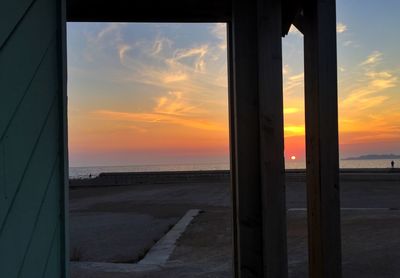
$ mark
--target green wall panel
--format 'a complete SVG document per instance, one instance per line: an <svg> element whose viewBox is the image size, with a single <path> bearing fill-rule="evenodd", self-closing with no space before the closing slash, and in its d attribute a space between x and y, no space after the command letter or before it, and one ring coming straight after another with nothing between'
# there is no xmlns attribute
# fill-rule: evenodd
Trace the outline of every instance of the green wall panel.
<svg viewBox="0 0 400 278"><path fill-rule="evenodd" d="M40 137L27 170L25 174L19 190L4 221L4 225L0 230L0 252L2 260L0 260L0 267L2 274L6 277L16 277L23 260L26 251L33 231L36 220L39 216L41 204L45 201L44 198L47 189L51 184L54 171L58 168L58 163L57 128L58 124L57 109L53 108L49 116L43 132ZM59 211L59 204L50 209L55 211ZM48 230L48 236L51 236L51 230ZM58 202L59 197L55 196ZM5 255L1 253L7 252ZM51 226L51 223L47 223Z"/></svg>
<svg viewBox="0 0 400 278"><path fill-rule="evenodd" d="M42 277L45 278L51 278L60 277L61 267L60 268L61 255L62 249L60 245L60 241L57 237L58 233L59 234L60 230L61 229L57 228L52 242L52 246L47 256L47 261L46 263L44 272Z"/></svg>
<svg viewBox="0 0 400 278"><path fill-rule="evenodd" d="M66 99L64 71L65 60L64 51L65 22L63 23L64 0L0 0L0 277L12 278L59 277L67 277L66 233L65 204L67 189L66 127Z"/></svg>
<svg viewBox="0 0 400 278"><path fill-rule="evenodd" d="M37 277L41 277L45 270L47 260L47 256L36 256L44 250L48 250L49 253L56 235L56 229L59 225L60 216L58 207L59 205L59 201L57 197L60 193L58 182L59 184L60 174L57 168L53 173L52 180L48 188L47 189L44 201L40 209L38 218L36 220L34 230L29 241L29 245L25 254L19 270L18 277L29 277L29 275ZM49 233L53 230L53 235L49 237Z"/></svg>
<svg viewBox="0 0 400 278"><path fill-rule="evenodd" d="M30 83L35 76L35 72L40 68L41 62L43 60L52 40L55 41L56 37L56 15L46 14L46 8L55 11L57 1L51 0L37 0L26 16L16 30L13 35L1 49L0 54L0 90L2 98L0 102L0 138L4 135L4 131L9 123L22 99L29 89ZM0 18L9 11L0 10Z"/></svg>
<svg viewBox="0 0 400 278"><path fill-rule="evenodd" d="M23 17L24 13L29 9L30 5L34 3L34 0L2 0L0 3L0 11L5 11L0 18L0 48L9 36L11 36L12 31L13 31L18 23Z"/></svg>
<svg viewBox="0 0 400 278"><path fill-rule="evenodd" d="M49 116L49 112L52 105L55 105L58 92L57 71L55 71L57 65L55 51L50 51L49 56L45 63L41 66L38 74L31 84L29 91L20 106L15 116L10 120L4 136L0 140L0 145L4 149L3 158L6 162L3 172L5 173L5 198L0 207L0 230L3 225L4 218L9 210L16 193L18 191L25 173L30 164L31 157L36 146L39 142L39 137L46 120Z"/></svg>

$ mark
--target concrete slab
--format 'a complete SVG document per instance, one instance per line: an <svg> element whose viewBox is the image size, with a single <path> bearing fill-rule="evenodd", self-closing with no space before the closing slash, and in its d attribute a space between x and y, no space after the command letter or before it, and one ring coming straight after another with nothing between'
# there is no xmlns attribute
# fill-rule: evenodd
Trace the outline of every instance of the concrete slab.
<svg viewBox="0 0 400 278"><path fill-rule="evenodd" d="M95 261L95 262L86 261L82 262L72 262L71 265L74 269L93 271L97 272L128 273L159 271L164 267L175 248L177 241L184 232L195 216L196 217L201 211L197 209L191 209L174 225L172 229L161 238L149 251L143 259L136 263L111 263Z"/></svg>
<svg viewBox="0 0 400 278"><path fill-rule="evenodd" d="M231 225L232 213L230 206L229 182L208 184L152 185L128 187L76 190L71 191L72 215L92 213L101 215L107 213L145 215L150 223L156 219L167 219L177 215L181 216L189 209L195 207L205 211L195 218L177 242L176 247L163 267L155 268L150 265L142 265L143 268L132 273L130 269L106 272L95 264L85 269L71 266L71 278L109 278L142 277L151 278L216 277L221 278L232 277L232 248ZM399 208L400 192L400 183L386 180L370 181L363 179L359 181L341 182L342 195L343 265L343 278L391 278L400 277L400 212ZM291 278L307 278L307 223L305 207L306 203L305 182L294 181L287 183L288 217L289 270ZM86 218L82 218L73 225L81 225ZM115 232L110 231L109 237Z"/></svg>
<svg viewBox="0 0 400 278"><path fill-rule="evenodd" d="M77 261L104 262L109 262L122 263L127 262L132 263L141 259L144 255L179 219L179 217L157 218L149 214L135 213L99 212L78 212L72 214L70 218L70 225L71 259Z"/></svg>
<svg viewBox="0 0 400 278"><path fill-rule="evenodd" d="M169 232L154 245L142 260L137 263L140 265L158 265L162 266L165 265L176 246L176 242L185 231L187 227L195 217L199 214L200 210L198 209L190 209Z"/></svg>

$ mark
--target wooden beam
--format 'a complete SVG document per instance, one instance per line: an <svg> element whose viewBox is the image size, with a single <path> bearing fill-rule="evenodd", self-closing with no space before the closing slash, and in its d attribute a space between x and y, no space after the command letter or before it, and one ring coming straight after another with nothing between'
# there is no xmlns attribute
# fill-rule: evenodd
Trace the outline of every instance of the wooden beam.
<svg viewBox="0 0 400 278"><path fill-rule="evenodd" d="M61 248L62 252L61 257L61 266L62 278L70 277L70 273L69 269L70 261L69 222L69 180L68 135L68 115L67 110L68 106L67 87L67 53L66 10L66 4L65 0L58 1L58 8L60 15L58 23L58 33L57 37L59 64L59 80L60 84L59 99L59 137L61 140L59 152L60 158L60 194L61 226L60 230L61 236Z"/></svg>
<svg viewBox="0 0 400 278"><path fill-rule="evenodd" d="M282 21L282 35L283 37L287 35L290 29L291 25L296 23L295 22L296 18L301 11L302 11L303 5L304 0L281 0L282 4L282 10L281 15ZM301 31L299 28L298 29Z"/></svg>
<svg viewBox="0 0 400 278"><path fill-rule="evenodd" d="M300 10L296 16L293 21L293 25L303 34L304 34L304 19L303 10Z"/></svg>
<svg viewBox="0 0 400 278"><path fill-rule="evenodd" d="M233 116L234 133L233 147L235 163L233 171L235 176L236 198L236 220L237 240L235 244L237 252L237 272L239 277L254 278L263 277L263 255L262 232L262 217L260 164L259 133L258 81L257 6L257 1L233 0L233 16L230 30L231 34L229 44L232 51L233 81L233 108L231 112Z"/></svg>
<svg viewBox="0 0 400 278"><path fill-rule="evenodd" d="M231 16L231 0L174 0L170 1L156 0L139 1L137 0L112 0L67 0L67 20L73 22L166 22L226 22L230 20Z"/></svg>
<svg viewBox="0 0 400 278"><path fill-rule="evenodd" d="M239 262L238 258L239 254L238 241L238 226L237 203L236 170L235 145L236 147L235 138L235 117L234 110L235 112L234 93L234 79L233 60L232 37L232 27L231 23L227 23L227 36L228 44L227 42L228 77L228 90L229 124L230 166L231 197L232 203L232 226L233 248L232 259L233 266L234 278L239 278Z"/></svg>
<svg viewBox="0 0 400 278"><path fill-rule="evenodd" d="M305 93L306 137L308 210L309 246L309 266L311 278L341 278L341 250L340 217L338 140L337 73L336 28L335 0L308 0L304 7Z"/></svg>
<svg viewBox="0 0 400 278"><path fill-rule="evenodd" d="M240 277L266 277L270 278L287 277L286 236L285 199L283 144L283 111L282 88L281 11L281 1L277 0L267 1L257 1L235 0L233 4L232 22L230 30L229 43L232 54L233 99L231 113L233 137L231 141L234 154L234 177L236 197L236 222L237 236L235 246L237 257L237 272Z"/></svg>
<svg viewBox="0 0 400 278"><path fill-rule="evenodd" d="M282 19L282 5L280 0L272 0L268 1L258 0L258 60L259 76L258 80L259 88L259 118L260 140L260 161L262 196L263 238L264 277L283 278L288 276L287 262L286 227L285 177L284 154L284 137L282 71Z"/></svg>

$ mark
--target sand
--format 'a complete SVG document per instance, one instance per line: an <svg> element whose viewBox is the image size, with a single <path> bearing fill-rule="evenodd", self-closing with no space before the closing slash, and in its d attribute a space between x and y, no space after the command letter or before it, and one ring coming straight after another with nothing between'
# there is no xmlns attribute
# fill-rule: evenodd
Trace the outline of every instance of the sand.
<svg viewBox="0 0 400 278"><path fill-rule="evenodd" d="M90 269L83 269L74 264L71 268L71 278L88 277L167 277L232 277L231 216L229 182L212 179L210 183L203 181L191 183L190 181L158 184L146 184L129 186L91 187L76 188L70 191L71 225L71 250L81 248L79 259L83 261L96 261L133 263L141 258L148 249L160 238L190 209L195 208L205 211L194 219L177 243L175 249L166 265L159 269L128 273L112 272ZM394 173L388 178L387 174L373 172L374 180L366 178L368 172L348 173L349 177L342 179L341 187L342 197L342 229L343 267L344 277L354 278L361 277L400 277L400 210L400 173ZM302 178L293 176L287 179L289 269L290 277L307 277L307 239L305 210L305 184Z"/></svg>

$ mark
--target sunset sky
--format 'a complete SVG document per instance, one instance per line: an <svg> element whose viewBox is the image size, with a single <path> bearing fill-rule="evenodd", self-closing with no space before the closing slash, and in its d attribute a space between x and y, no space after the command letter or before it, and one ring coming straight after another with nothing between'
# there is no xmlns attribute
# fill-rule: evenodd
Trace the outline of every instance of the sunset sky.
<svg viewBox="0 0 400 278"><path fill-rule="evenodd" d="M226 28L225 24L154 24L92 23L68 23L69 152L71 165L76 166L199 163L216 163L229 161L228 130ZM396 0L385 0L385 5L375 0L337 0L337 7L340 155L346 157L367 154L400 153L400 38L398 34L400 2ZM304 160L304 127L303 42L302 35L293 27L288 35L283 40L283 61L285 116L285 159L293 155Z"/></svg>

